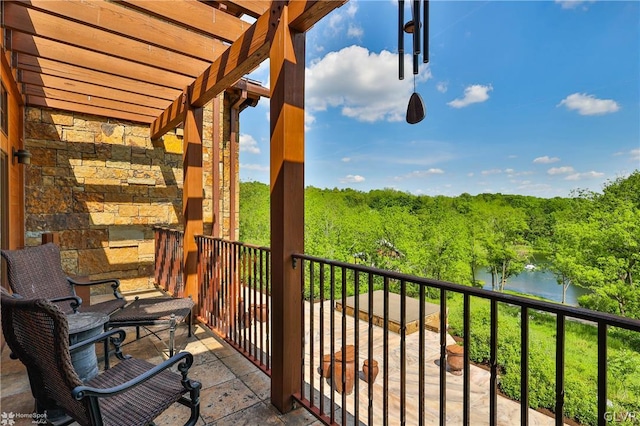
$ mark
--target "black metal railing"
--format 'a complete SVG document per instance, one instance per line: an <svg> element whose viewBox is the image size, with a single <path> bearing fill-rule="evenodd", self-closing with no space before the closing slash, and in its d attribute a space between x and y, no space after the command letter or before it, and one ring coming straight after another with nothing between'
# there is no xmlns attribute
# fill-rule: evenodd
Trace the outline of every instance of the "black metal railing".
<svg viewBox="0 0 640 426"><path fill-rule="evenodd" d="M238 350L269 375L271 371L271 362L270 315L271 309L270 292L270 249L266 248L204 236L195 236L198 249L198 308L200 320L216 331Z"/></svg>
<svg viewBox="0 0 640 426"><path fill-rule="evenodd" d="M155 249L155 282L161 289L175 297L184 297L183 272L183 244L184 232L167 228L158 227L154 227Z"/></svg>
<svg viewBox="0 0 640 426"><path fill-rule="evenodd" d="M498 424L499 404L498 386L500 370L498 355L499 306L519 310L520 326L520 424L527 425L532 412L529 408L529 355L530 351L529 320L531 314L546 313L556 321L555 392L555 425L564 425L565 381L565 326L567 320L594 323L598 335L597 424L607 424L607 333L609 328L614 327L640 333L640 321L552 303L352 264L328 260L301 254L294 254L294 267L302 268L301 294L305 302L301 325L305 338L301 343L303 352L301 394L294 396L325 423L332 424L444 424L456 417L465 425L480 423ZM472 338L471 299L488 301L490 312L488 321L490 329L488 363L489 375L489 406L483 410L471 405L470 343L465 341ZM452 294L462 295L463 364L460 378L453 377L447 364L447 349L453 342L447 332L447 314L429 321L430 300L436 303L438 314L448 312L448 297ZM461 391L461 412L447 412L448 384ZM379 361L380 376L375 383L372 373L359 376L360 364L365 359L370 367L374 361ZM410 321L409 312L417 312L418 321ZM418 307L409 307L408 303L416 300L410 296L416 296ZM382 298L374 300L375 291L382 292ZM438 368L438 372L427 374L427 368ZM437 327L439 335L428 332ZM419 337L408 335L415 330ZM428 350L436 350L435 354L429 355Z"/></svg>

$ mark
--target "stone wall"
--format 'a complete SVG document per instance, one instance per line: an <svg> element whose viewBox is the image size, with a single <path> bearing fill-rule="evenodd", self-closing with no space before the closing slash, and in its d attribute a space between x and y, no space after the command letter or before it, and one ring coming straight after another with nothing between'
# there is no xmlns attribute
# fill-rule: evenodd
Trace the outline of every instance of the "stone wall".
<svg viewBox="0 0 640 426"><path fill-rule="evenodd" d="M154 251L153 226L163 226L178 229L182 228L182 139L171 132L153 143L149 138L149 126L123 121L39 108L27 108L25 122L25 147L32 152L32 164L26 168L25 200L26 208L26 245L40 245L42 232L59 232L64 268L68 274L100 278L120 278L122 291L153 288ZM205 235L211 232L214 213L211 187L212 177L213 106L209 104L205 109L203 144L205 197L204 204ZM222 111L221 144L228 152L228 114ZM224 207L228 205L228 188L220 191L220 217L225 218ZM221 153L221 174L228 174L228 164L223 164L228 155ZM229 229L228 220L223 229ZM228 184L229 179L220 178Z"/></svg>

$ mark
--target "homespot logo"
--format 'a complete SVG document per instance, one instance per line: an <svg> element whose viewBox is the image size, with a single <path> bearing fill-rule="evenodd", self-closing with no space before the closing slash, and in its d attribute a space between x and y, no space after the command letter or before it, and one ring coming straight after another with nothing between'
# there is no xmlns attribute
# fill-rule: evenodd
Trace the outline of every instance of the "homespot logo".
<svg viewBox="0 0 640 426"><path fill-rule="evenodd" d="M45 413L26 413L2 412L0 415L0 426L13 426L17 424L16 421L19 419L30 419L32 424L47 424L47 418Z"/></svg>
<svg viewBox="0 0 640 426"><path fill-rule="evenodd" d="M640 424L640 412L632 411L607 411L604 415L604 419L608 422L614 422L618 423L627 422L633 424Z"/></svg>

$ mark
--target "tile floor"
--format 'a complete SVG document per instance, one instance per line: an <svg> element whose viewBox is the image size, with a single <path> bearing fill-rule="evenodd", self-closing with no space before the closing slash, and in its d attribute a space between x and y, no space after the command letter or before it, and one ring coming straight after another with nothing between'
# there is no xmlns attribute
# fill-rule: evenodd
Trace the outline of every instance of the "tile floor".
<svg viewBox="0 0 640 426"><path fill-rule="evenodd" d="M176 349L190 351L196 358L188 376L202 382L200 420L197 425L288 425L301 426L322 424L303 408L299 408L285 415L280 414L270 403L270 379L242 355L209 330L199 325L194 327L194 335L188 338L186 325L181 324L176 332ZM6 346L2 351L0 375L0 414L19 413L27 416L33 412L34 405L25 368L20 362L9 358L9 350ZM155 364L159 363L166 359L168 352L164 343L152 335L135 341L135 328L125 328L128 336L122 352L126 354L146 359ZM157 426L173 426L182 424L189 418L189 409L179 404L175 404L156 419ZM13 418L16 426L33 424L33 418ZM168 332L163 331L158 334L164 341L168 341ZM2 416L0 422L8 419Z"/></svg>

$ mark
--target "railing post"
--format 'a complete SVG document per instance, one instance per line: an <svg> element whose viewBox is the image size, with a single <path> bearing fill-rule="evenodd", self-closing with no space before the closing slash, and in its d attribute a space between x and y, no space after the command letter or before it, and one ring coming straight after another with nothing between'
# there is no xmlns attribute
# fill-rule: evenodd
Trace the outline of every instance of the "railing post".
<svg viewBox="0 0 640 426"><path fill-rule="evenodd" d="M282 412L289 412L293 407L292 395L300 393L302 352L300 343L302 338L301 310L302 296L300 289L301 267L293 269L292 254L304 252L304 84L305 62L305 35L288 27L288 7L274 1L271 23L277 25L270 51L271 110L270 121L271 138L270 149L272 284L272 364L271 403Z"/></svg>

